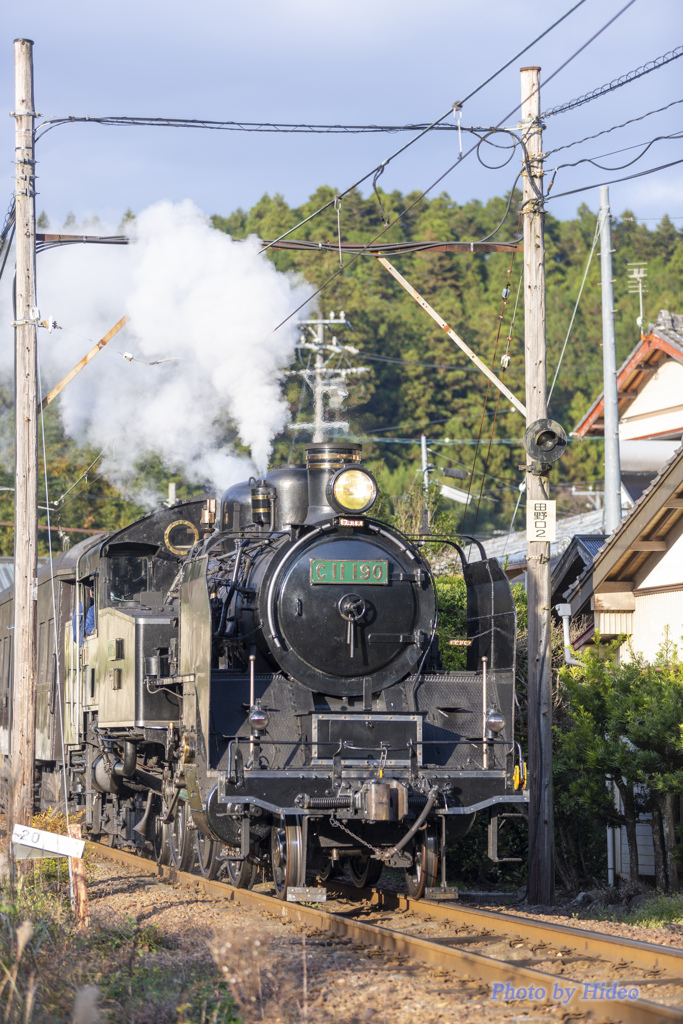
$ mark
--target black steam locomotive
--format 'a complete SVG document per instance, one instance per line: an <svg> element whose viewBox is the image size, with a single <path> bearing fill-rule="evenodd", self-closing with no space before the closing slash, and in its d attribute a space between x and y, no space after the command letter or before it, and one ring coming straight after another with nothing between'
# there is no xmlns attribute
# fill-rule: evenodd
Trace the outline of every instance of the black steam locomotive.
<svg viewBox="0 0 683 1024"><path fill-rule="evenodd" d="M62 766L66 766L70 802L83 808L90 837L151 853L161 862L215 876L221 870L236 887L252 886L260 866L268 866L281 899L311 898L306 878L314 873L323 883L344 863L359 888L376 882L384 865L404 869L408 891L415 897L445 888L445 849L468 831L478 810L490 814L489 855L495 858L499 806L526 802L524 768L514 736L515 611L507 578L495 558L468 561L459 547L467 594L467 670L443 671L436 639L437 608L433 575L417 543L368 515L378 493L374 478L361 464L360 444L333 442L307 445L307 467L286 467L230 488L220 500L185 502L153 512L123 530L83 541L42 571L38 589L37 780L42 805L57 803L63 791ZM10 710L12 592L0 596L0 744L7 753Z"/></svg>

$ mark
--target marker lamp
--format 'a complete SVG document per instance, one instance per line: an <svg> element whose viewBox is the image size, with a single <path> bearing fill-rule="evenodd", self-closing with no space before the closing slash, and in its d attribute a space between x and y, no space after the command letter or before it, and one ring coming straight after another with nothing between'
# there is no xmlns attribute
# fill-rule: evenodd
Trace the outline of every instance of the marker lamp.
<svg viewBox="0 0 683 1024"><path fill-rule="evenodd" d="M269 716L267 712L258 705L256 705L251 710L249 717L249 722L253 732L265 732L269 724Z"/></svg>
<svg viewBox="0 0 683 1024"><path fill-rule="evenodd" d="M342 512L350 511L357 512L363 512L369 509L374 503L377 497L377 484L372 475L367 470L349 467L341 469L333 476L328 485L328 497L333 507Z"/></svg>
<svg viewBox="0 0 683 1024"><path fill-rule="evenodd" d="M502 731L505 726L506 722L505 718L498 708L493 707L488 709L486 716L486 725L487 729L494 733L498 733Z"/></svg>

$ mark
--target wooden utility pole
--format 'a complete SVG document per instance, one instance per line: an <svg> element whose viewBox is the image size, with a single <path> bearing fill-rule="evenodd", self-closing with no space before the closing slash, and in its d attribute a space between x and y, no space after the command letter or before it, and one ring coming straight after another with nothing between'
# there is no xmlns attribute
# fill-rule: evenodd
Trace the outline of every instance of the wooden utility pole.
<svg viewBox="0 0 683 1024"><path fill-rule="evenodd" d="M554 898L553 793L552 782L552 697L550 631L550 571L548 542L528 542L527 551L528 637L528 732L530 796L529 813L529 874L528 897L530 903L550 905ZM540 120L540 67L521 68L522 117L521 124L526 156L523 172L524 287L525 303L525 361L527 426L537 420L547 418L545 274L542 126ZM547 474L534 475L540 464L527 460L527 503L549 498Z"/></svg>
<svg viewBox="0 0 683 1024"><path fill-rule="evenodd" d="M12 803L14 824L27 824L33 811L35 742L35 695L36 677L35 648L37 593L37 423L38 418L35 289L35 194L33 64L31 40L17 38L14 42L15 60L16 232L15 384L15 504L14 651L11 756L14 790Z"/></svg>

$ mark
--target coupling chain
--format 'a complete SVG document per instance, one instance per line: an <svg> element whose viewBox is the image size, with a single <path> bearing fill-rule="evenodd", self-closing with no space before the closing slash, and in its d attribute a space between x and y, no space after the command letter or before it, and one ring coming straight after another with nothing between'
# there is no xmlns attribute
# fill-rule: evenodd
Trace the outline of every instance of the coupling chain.
<svg viewBox="0 0 683 1024"><path fill-rule="evenodd" d="M376 856L381 856L381 852L371 844L356 835L349 829L337 818L330 816L330 824L334 827L339 828L348 834L351 838L360 843L372 851Z"/></svg>

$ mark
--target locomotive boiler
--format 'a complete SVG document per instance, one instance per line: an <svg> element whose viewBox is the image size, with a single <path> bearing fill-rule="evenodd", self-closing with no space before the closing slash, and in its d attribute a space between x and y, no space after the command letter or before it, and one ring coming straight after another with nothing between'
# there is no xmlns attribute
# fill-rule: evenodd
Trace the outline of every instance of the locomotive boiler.
<svg viewBox="0 0 683 1024"><path fill-rule="evenodd" d="M444 671L436 642L437 604L433 575L420 544L371 516L378 487L361 462L361 445L337 441L308 445L306 467L284 467L227 489L221 500L188 502L157 510L123 530L83 542L54 561L55 605L48 568L40 579L37 740L41 801L58 800L62 765L67 771L71 802L84 808L91 836L152 853L162 862L214 876L221 870L235 886L251 886L262 868L270 873L280 899L310 899L309 877L323 883L344 865L359 888L376 882L384 866L402 869L412 896L445 892L445 849L467 833L478 811L490 816L489 854L496 858L495 829L502 804L525 804L524 768L514 734L515 609L504 570L475 542L480 557L470 562L456 543L467 588L467 637L453 638L467 645L467 669ZM11 594L0 596L0 628L11 625ZM83 635L91 586L95 608L95 629ZM0 648L0 679L6 685L11 657Z"/></svg>

